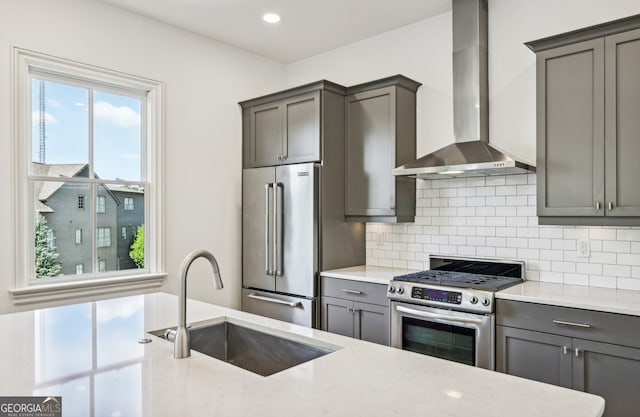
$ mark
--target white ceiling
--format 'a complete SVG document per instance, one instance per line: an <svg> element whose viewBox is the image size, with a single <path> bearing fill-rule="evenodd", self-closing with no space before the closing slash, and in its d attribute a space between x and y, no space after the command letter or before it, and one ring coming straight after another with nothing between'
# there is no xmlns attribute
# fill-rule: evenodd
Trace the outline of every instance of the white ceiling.
<svg viewBox="0 0 640 417"><path fill-rule="evenodd" d="M101 0L103 1L208 37L285 63L296 61L396 28L451 10L451 0ZM262 15L268 12L278 13L282 19L278 24L268 24L262 21Z"/></svg>

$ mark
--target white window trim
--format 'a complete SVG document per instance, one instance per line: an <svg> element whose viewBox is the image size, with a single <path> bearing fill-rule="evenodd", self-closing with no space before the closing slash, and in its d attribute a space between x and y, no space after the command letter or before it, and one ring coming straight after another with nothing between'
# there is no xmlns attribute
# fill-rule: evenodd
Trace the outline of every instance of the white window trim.
<svg viewBox="0 0 640 417"><path fill-rule="evenodd" d="M160 286L166 277L164 258L164 120L163 86L162 82L76 62L20 48L14 47L12 53L12 82L11 90L13 102L11 120L13 137L11 151L13 158L12 170L15 174L14 193L15 240L16 244L15 287L8 289L15 305L27 304L116 292L130 292ZM147 91L145 106L147 124L144 133L143 152L148 158L142 163L143 180L148 182L147 192L150 204L145 204L145 223L152 232L146 235L154 237L145 242L145 269L117 271L104 278L93 278L88 274L73 278L51 278L42 283L35 283L29 278L34 267L29 263L33 256L33 240L28 232L34 228L30 192L27 179L29 166L31 141L23 138L31 138L30 71L94 81L97 75L106 88L111 84L137 91Z"/></svg>

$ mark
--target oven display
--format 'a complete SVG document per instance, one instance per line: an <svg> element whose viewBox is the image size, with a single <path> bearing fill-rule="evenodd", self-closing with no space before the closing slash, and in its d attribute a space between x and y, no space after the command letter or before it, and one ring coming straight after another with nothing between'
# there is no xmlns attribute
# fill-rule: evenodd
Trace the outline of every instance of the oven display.
<svg viewBox="0 0 640 417"><path fill-rule="evenodd" d="M456 292L443 290L437 290L419 287L412 287L411 298L418 299L441 302L451 304L458 304L458 305L462 303L462 295L460 292Z"/></svg>

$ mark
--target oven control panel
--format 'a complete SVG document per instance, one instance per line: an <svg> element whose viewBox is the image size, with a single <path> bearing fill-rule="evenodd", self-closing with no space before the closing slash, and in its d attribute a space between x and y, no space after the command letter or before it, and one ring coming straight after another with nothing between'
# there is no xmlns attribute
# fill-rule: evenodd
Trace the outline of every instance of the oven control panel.
<svg viewBox="0 0 640 417"><path fill-rule="evenodd" d="M417 287L412 287L411 294L411 298L415 299L433 301L444 303L452 304L456 304L458 305L462 303L462 293L453 291L433 289L429 288Z"/></svg>

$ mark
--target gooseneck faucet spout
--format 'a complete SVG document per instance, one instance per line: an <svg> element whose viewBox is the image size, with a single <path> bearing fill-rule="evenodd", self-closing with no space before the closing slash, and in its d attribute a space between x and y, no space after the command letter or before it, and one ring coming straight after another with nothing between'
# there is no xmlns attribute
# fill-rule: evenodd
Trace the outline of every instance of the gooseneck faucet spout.
<svg viewBox="0 0 640 417"><path fill-rule="evenodd" d="M187 287L187 277L188 271L192 263L198 258L202 257L208 260L212 267L217 290L223 289L223 285L217 261L211 252L203 249L196 250L187 255L180 266L180 271L178 319L178 325L175 335L173 357L177 359L182 358L190 357L190 342L189 333L186 327L186 309Z"/></svg>

